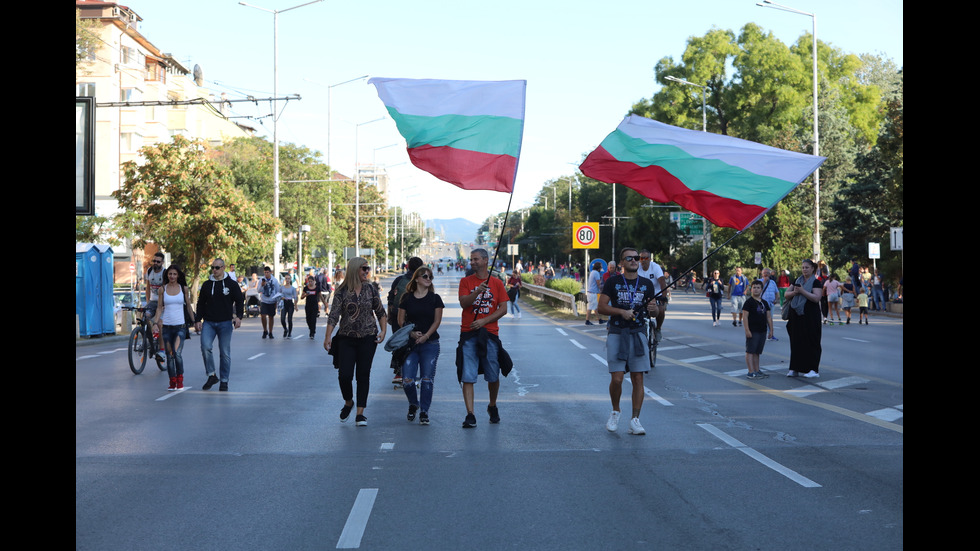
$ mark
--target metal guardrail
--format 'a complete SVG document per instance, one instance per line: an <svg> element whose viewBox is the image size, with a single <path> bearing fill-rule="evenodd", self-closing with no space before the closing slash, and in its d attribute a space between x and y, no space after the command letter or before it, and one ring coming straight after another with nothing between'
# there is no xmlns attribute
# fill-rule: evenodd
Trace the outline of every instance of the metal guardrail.
<svg viewBox="0 0 980 551"><path fill-rule="evenodd" d="M567 304L574 315L578 316L577 306L577 302L574 295L567 293L554 290L546 287L523 283L521 288L522 293L527 292L538 297L549 297L560 301Z"/></svg>

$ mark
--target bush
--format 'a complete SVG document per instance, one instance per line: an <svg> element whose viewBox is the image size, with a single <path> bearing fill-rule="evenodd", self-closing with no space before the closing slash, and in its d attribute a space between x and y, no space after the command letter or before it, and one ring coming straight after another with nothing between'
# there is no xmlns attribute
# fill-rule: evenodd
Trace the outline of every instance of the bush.
<svg viewBox="0 0 980 551"><path fill-rule="evenodd" d="M547 287L554 290L575 295L582 290L581 283L573 278L554 278L547 282L546 288Z"/></svg>

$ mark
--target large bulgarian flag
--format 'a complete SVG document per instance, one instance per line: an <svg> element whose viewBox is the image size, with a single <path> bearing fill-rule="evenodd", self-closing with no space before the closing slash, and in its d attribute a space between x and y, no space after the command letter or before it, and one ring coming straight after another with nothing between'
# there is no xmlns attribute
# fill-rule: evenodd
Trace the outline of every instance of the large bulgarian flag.
<svg viewBox="0 0 980 551"><path fill-rule="evenodd" d="M463 81L419 79L370 78L369 83L374 84L381 99L407 143L407 150L413 165L441 179L466 190L486 190L512 192L522 143L526 81Z"/></svg>
<svg viewBox="0 0 980 551"><path fill-rule="evenodd" d="M673 202L706 218L715 225L743 230L750 226L822 164L826 158L784 150L732 137L680 128L631 114L579 165L582 173L594 179L609 183L620 183L657 202Z"/></svg>

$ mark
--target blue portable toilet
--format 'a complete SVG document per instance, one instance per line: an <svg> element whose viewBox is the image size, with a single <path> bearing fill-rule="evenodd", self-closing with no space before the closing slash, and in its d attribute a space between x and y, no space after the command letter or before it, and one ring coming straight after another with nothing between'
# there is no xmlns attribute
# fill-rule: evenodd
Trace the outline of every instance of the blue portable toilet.
<svg viewBox="0 0 980 551"><path fill-rule="evenodd" d="M115 333L113 286L113 252L110 246L90 243L76 243L76 313L78 317L80 336L95 336Z"/></svg>

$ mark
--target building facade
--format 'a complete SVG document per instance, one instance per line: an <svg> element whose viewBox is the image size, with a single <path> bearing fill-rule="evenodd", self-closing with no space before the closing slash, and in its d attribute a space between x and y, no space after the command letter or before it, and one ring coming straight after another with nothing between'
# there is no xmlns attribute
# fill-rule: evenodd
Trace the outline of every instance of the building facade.
<svg viewBox="0 0 980 551"><path fill-rule="evenodd" d="M224 114L220 98L214 98L204 86L203 71L199 66L189 68L161 50L139 31L140 16L130 8L115 2L92 0L75 0L80 20L95 37L94 46L84 52L84 60L76 65L76 96L95 97L95 210L98 215L111 216L118 211L118 205L111 195L123 182L122 163L139 160L138 150L145 145L170 141L172 136L180 134L192 139L202 139L216 146L232 139L254 135L254 129L230 121ZM130 272L128 265L135 262L137 273L142 264L141 251L131 251L126 245L113 248L117 261L125 263L124 275L117 267L117 279ZM185 102L204 99L208 101L192 105Z"/></svg>

